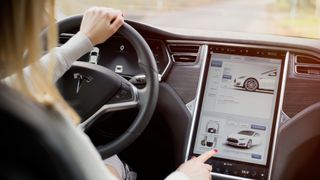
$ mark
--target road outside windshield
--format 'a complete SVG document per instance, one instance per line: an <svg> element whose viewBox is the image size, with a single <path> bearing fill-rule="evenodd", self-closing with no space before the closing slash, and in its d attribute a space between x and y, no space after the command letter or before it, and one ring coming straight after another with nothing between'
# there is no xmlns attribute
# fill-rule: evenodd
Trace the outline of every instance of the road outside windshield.
<svg viewBox="0 0 320 180"><path fill-rule="evenodd" d="M316 38L320 38L320 0L57 0L58 19L71 15L82 13L86 9L91 6L107 6L120 9L125 12L127 19L135 20L141 22L147 23L162 28L171 28L189 30L193 29L202 30L235 31L254 33L274 34L290 36L294 36Z"/></svg>

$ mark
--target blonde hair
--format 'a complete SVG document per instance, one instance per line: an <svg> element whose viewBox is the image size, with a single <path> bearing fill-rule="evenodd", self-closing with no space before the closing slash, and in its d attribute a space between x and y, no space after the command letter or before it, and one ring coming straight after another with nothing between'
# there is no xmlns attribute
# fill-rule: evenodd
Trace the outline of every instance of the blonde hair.
<svg viewBox="0 0 320 180"><path fill-rule="evenodd" d="M49 108L53 108L63 115L68 116L77 124L80 120L78 114L68 105L60 94L55 85L53 80L53 76L55 67L55 62L54 52L50 50L50 62L47 68L43 67L40 63L39 60L43 52L43 46L40 35L45 18L48 23L47 44L47 49L52 49L57 46L57 29L54 17L54 7L55 5L54 0L49 0L45 1L41 0L2 0L0 3L0 22L1 26L0 31L0 58L1 68L0 75L1 79L11 74L15 74L15 78L11 78L11 86L22 94L30 98L34 101ZM23 72L23 69L26 65L30 67L30 73L27 77Z"/></svg>

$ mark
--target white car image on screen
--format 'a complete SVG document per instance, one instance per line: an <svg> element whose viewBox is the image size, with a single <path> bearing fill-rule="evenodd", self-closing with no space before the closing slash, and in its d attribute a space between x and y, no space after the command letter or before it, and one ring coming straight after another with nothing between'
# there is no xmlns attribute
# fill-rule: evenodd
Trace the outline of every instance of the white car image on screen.
<svg viewBox="0 0 320 180"><path fill-rule="evenodd" d="M258 89L269 90L274 91L275 83L277 74L277 70L276 69L272 69L274 70L271 70L264 72L257 76L256 75L250 76L240 76L234 79L234 86L243 88L248 91L255 91Z"/></svg>
<svg viewBox="0 0 320 180"><path fill-rule="evenodd" d="M243 130L236 133L232 134L227 137L227 144L230 145L238 147L245 147L249 149L250 148L253 146L261 144L261 140L262 141L259 133L256 132L251 130Z"/></svg>

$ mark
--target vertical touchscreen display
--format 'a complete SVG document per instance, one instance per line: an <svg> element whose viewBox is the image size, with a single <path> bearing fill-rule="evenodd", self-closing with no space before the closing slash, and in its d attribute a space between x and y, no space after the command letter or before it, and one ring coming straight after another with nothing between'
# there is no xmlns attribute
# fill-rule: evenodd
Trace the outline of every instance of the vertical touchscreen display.
<svg viewBox="0 0 320 180"><path fill-rule="evenodd" d="M199 118L194 145L193 154L200 154L211 149L216 149L220 152L214 157L262 165L267 165L269 147L271 143L271 138L277 96L281 67L281 59L276 59L225 54L212 53L210 60L206 82L202 96L203 96Z"/></svg>

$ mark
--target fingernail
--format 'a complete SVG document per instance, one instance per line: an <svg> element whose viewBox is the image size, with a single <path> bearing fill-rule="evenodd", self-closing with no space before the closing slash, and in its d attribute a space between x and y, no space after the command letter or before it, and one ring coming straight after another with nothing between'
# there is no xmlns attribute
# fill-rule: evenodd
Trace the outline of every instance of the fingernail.
<svg viewBox="0 0 320 180"><path fill-rule="evenodd" d="M216 149L213 150L215 151L213 152L218 153L218 150Z"/></svg>
<svg viewBox="0 0 320 180"><path fill-rule="evenodd" d="M193 156L192 155L191 159L195 159L197 157Z"/></svg>

